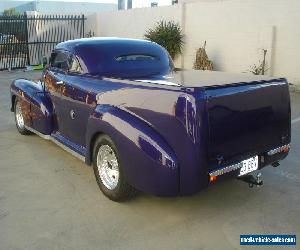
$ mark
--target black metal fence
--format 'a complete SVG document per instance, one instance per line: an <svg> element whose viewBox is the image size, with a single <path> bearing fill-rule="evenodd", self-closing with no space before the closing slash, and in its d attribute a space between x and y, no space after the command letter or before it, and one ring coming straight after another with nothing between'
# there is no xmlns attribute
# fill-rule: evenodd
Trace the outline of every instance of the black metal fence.
<svg viewBox="0 0 300 250"><path fill-rule="evenodd" d="M16 68L25 67L28 61L28 53L27 49L28 47L27 42L27 38L26 27L27 29L26 20L26 16L0 16L0 69Z"/></svg>
<svg viewBox="0 0 300 250"><path fill-rule="evenodd" d="M60 42L72 39L84 37L84 27L85 17L82 15L39 15L31 16L24 14L25 15L11 16L0 16L0 70L8 69L21 68L25 67L27 65L34 65L42 63L42 57L48 57L55 46Z"/></svg>

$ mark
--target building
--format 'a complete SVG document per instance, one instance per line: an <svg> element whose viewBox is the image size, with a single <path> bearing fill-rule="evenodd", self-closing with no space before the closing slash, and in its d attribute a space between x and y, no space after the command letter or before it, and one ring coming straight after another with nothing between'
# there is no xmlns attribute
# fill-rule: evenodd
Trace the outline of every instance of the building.
<svg viewBox="0 0 300 250"><path fill-rule="evenodd" d="M174 4L178 2L178 0L118 0L118 9L121 10L135 8L140 8L153 7L162 6L166 6Z"/></svg>

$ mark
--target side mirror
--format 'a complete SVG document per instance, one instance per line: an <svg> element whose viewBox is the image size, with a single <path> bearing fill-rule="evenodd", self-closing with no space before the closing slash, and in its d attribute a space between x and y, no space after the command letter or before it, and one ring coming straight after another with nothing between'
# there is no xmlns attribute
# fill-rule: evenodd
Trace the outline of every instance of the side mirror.
<svg viewBox="0 0 300 250"><path fill-rule="evenodd" d="M48 64L48 60L46 56L43 56L42 61L43 67L44 67Z"/></svg>

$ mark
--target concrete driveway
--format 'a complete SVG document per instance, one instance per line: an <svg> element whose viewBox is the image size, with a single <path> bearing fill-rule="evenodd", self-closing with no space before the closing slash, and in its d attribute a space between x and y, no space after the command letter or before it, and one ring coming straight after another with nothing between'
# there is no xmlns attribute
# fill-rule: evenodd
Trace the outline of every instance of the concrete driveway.
<svg viewBox="0 0 300 250"><path fill-rule="evenodd" d="M27 136L20 135L15 128L13 115L10 111L9 86L12 79L20 77L36 78L39 72L0 72L0 249L159 249L230 249L271 249L271 247L240 247L239 242L239 234L297 234L299 243L300 231L300 119L295 119L300 117L300 94L292 93L292 114L294 121L292 127L292 149L290 154L278 168L268 167L262 170L265 183L263 187L250 189L247 184L234 179L216 184L194 196L171 198L160 198L142 194L127 203L114 203L103 196L96 183L92 169L54 144L35 135Z"/></svg>

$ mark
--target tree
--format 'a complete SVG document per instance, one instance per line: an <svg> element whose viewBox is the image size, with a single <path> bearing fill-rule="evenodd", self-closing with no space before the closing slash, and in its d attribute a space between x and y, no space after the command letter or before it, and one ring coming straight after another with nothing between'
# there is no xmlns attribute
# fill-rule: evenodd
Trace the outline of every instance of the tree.
<svg viewBox="0 0 300 250"><path fill-rule="evenodd" d="M19 15L19 13L15 8L12 8L4 10L3 15L8 16L12 16Z"/></svg>
<svg viewBox="0 0 300 250"><path fill-rule="evenodd" d="M175 59L178 55L182 53L184 42L184 36L180 27L178 23L174 23L173 21L165 22L167 21L161 21L157 23L156 27L152 29L147 30L145 35L144 35L146 39L155 42L160 45L164 47L169 53L172 59Z"/></svg>

